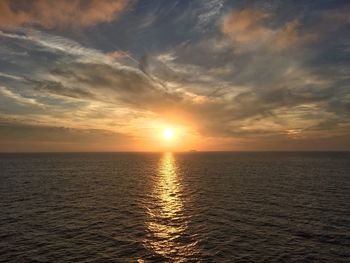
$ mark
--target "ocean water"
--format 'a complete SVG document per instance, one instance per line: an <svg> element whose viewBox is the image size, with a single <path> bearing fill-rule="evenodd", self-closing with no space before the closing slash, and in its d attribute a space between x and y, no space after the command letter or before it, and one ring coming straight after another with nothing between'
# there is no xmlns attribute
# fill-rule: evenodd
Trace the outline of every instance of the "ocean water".
<svg viewBox="0 0 350 263"><path fill-rule="evenodd" d="M0 262L350 262L350 153L203 153L172 153L40 154L0 154Z"/></svg>

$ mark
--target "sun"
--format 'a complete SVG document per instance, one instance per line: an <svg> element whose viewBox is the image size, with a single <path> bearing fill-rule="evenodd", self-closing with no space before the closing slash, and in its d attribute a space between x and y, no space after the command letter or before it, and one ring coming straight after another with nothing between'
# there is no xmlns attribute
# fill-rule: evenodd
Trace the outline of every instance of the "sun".
<svg viewBox="0 0 350 263"><path fill-rule="evenodd" d="M169 141L173 139L174 135L174 133L173 129L169 128L165 128L163 131L163 137L165 140L169 140Z"/></svg>

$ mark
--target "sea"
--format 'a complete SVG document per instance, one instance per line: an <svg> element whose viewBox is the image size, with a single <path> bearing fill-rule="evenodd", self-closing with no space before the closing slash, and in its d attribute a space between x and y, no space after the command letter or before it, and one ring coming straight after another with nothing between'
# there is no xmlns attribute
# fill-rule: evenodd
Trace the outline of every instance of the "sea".
<svg viewBox="0 0 350 263"><path fill-rule="evenodd" d="M203 262L350 262L350 152L199 152L177 153L44 153L0 154L0 262Z"/></svg>

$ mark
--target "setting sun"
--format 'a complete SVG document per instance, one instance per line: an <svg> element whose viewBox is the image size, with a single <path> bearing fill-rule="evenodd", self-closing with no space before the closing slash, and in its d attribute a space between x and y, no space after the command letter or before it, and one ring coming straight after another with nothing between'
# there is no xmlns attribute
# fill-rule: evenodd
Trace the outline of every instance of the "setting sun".
<svg viewBox="0 0 350 263"><path fill-rule="evenodd" d="M167 140L172 140L174 136L174 133L172 129L170 128L165 128L163 131L163 138Z"/></svg>
<svg viewBox="0 0 350 263"><path fill-rule="evenodd" d="M350 255L350 188L350 0L279 1L239 0L152 0L0 0L0 262L50 261L137 262L261 262L345 262Z"/></svg>

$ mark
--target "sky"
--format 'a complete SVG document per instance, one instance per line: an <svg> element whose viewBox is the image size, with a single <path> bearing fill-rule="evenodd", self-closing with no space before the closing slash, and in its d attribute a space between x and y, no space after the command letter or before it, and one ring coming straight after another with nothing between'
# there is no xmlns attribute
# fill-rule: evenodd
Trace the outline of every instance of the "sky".
<svg viewBox="0 0 350 263"><path fill-rule="evenodd" d="M193 149L204 151L239 151L350 150L350 5L349 1L323 0L314 1L186 0L63 0L59 1L41 0L0 0L0 152L115 151L187 151ZM171 129L174 135L170 141L162 137L163 129Z"/></svg>

